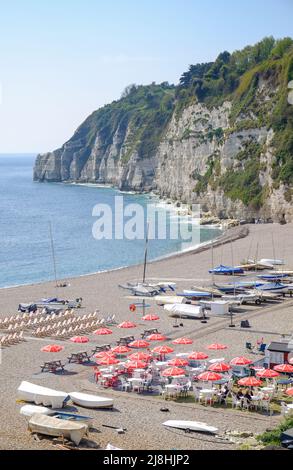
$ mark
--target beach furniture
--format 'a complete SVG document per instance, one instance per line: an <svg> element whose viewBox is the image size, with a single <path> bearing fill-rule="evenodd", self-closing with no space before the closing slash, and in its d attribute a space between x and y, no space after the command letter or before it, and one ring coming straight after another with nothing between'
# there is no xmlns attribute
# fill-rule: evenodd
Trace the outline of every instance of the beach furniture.
<svg viewBox="0 0 293 470"><path fill-rule="evenodd" d="M83 352L72 353L68 358L69 363L74 362L82 363L84 362L88 362L90 361L90 357L89 357L87 352L85 351L81 351Z"/></svg>
<svg viewBox="0 0 293 470"><path fill-rule="evenodd" d="M64 371L65 364L63 364L62 365L61 360L56 360L54 361L48 361L43 363L43 365L41 365L41 372L50 372L54 373L58 371L59 370Z"/></svg>

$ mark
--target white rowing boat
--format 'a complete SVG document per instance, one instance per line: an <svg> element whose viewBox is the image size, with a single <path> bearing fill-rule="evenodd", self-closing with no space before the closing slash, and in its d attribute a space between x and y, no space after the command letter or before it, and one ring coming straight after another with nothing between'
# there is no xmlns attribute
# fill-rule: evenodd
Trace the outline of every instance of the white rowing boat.
<svg viewBox="0 0 293 470"><path fill-rule="evenodd" d="M164 305L164 310L168 311L170 316L180 317L185 318L202 318L203 314L203 310L200 306L185 304L168 304Z"/></svg>
<svg viewBox="0 0 293 470"><path fill-rule="evenodd" d="M67 400L68 398L68 394L62 391L58 391L23 381L20 385L17 391L17 395L18 399L23 400L28 402L32 402L38 405L50 406L53 408L62 408Z"/></svg>
<svg viewBox="0 0 293 470"><path fill-rule="evenodd" d="M73 393L69 393L69 395L71 399L75 404L88 408L108 408L113 407L113 399L103 397L99 396L76 392L71 392Z"/></svg>
<svg viewBox="0 0 293 470"><path fill-rule="evenodd" d="M78 423L71 421L60 419L53 417L44 415L37 413L32 416L29 421L28 425L28 429L33 433L38 433L56 437L61 436L69 439L77 445L78 445L85 434L87 433L88 427L85 423Z"/></svg>
<svg viewBox="0 0 293 470"><path fill-rule="evenodd" d="M171 420L170 420L163 423L164 426L174 428L183 429L187 431L192 431L215 434L218 430L217 428L207 425L206 423L193 421Z"/></svg>
<svg viewBox="0 0 293 470"><path fill-rule="evenodd" d="M25 405L20 408L20 414L27 417L31 417L34 414L50 415L55 413L55 411L46 407L42 406L30 405Z"/></svg>

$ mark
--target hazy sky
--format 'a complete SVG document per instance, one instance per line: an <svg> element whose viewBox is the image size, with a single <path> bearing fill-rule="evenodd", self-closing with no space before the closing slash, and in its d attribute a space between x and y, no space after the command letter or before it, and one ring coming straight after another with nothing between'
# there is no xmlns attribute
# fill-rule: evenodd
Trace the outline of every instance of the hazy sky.
<svg viewBox="0 0 293 470"><path fill-rule="evenodd" d="M223 50L232 51L254 43L269 34L276 37L293 36L293 0L247 0L240 2L233 0L46 0L0 0L0 82L2 86L2 101L0 105L0 152L42 152L55 149L64 143L88 114L102 105L120 97L122 90L130 83L143 84L166 81L176 83L189 64L212 60Z"/></svg>

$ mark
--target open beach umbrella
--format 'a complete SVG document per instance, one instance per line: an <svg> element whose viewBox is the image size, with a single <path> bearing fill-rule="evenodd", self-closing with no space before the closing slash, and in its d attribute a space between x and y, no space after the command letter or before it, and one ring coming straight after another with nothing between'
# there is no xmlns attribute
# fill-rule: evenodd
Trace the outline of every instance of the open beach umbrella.
<svg viewBox="0 0 293 470"><path fill-rule="evenodd" d="M177 357L175 358L174 358L169 361L168 360L168 365L172 366L183 367L187 366L189 363L186 359L182 359L182 358Z"/></svg>
<svg viewBox="0 0 293 470"><path fill-rule="evenodd" d="M159 353L157 354L163 355L174 352L174 349L172 347L165 345L161 346L158 346L153 349L152 352Z"/></svg>
<svg viewBox="0 0 293 470"><path fill-rule="evenodd" d="M57 344L52 344L50 345L45 346L40 350L43 352L47 352L54 353L62 351L64 348L64 346L56 345Z"/></svg>
<svg viewBox="0 0 293 470"><path fill-rule="evenodd" d="M131 350L132 349L125 345L119 345L117 346L112 348L110 351L113 353L121 355L121 354L125 354L131 351Z"/></svg>
<svg viewBox="0 0 293 470"><path fill-rule="evenodd" d="M85 343L89 342L89 338L85 336L75 336L71 338L70 337L70 341L76 343Z"/></svg>
<svg viewBox="0 0 293 470"><path fill-rule="evenodd" d="M293 365L293 357L289 359L289 364Z"/></svg>
<svg viewBox="0 0 293 470"><path fill-rule="evenodd" d="M95 358L100 359L100 358L113 357L115 358L116 354L112 351L100 351L94 355Z"/></svg>
<svg viewBox="0 0 293 470"><path fill-rule="evenodd" d="M274 366L273 370L283 373L293 373L293 365L287 364L281 364Z"/></svg>
<svg viewBox="0 0 293 470"><path fill-rule="evenodd" d="M261 378L272 378L276 377L280 375L277 371L275 371L272 369L263 369L256 372L256 376L260 377Z"/></svg>
<svg viewBox="0 0 293 470"><path fill-rule="evenodd" d="M208 381L206 382L213 381L217 381L222 379L224 377L220 374L215 372L210 371L206 371L202 373L200 373L197 377L197 379L201 381Z"/></svg>
<svg viewBox="0 0 293 470"><path fill-rule="evenodd" d="M147 367L147 363L144 362L140 360L134 360L132 361L127 362L123 365L128 369L143 369Z"/></svg>
<svg viewBox="0 0 293 470"><path fill-rule="evenodd" d="M155 314L147 314L149 315L144 315L146 316L142 317L142 320L147 321L155 321L160 319L161 318L157 315Z"/></svg>
<svg viewBox="0 0 293 470"><path fill-rule="evenodd" d="M195 351L191 353L188 357L188 359L192 360L196 360L198 361L207 359L209 357L206 353L202 352L197 352Z"/></svg>
<svg viewBox="0 0 293 470"><path fill-rule="evenodd" d="M107 328L101 328L96 330L92 333L94 334L99 335L108 335L113 333L113 331L111 329Z"/></svg>
<svg viewBox="0 0 293 470"><path fill-rule="evenodd" d="M193 340L189 339L191 338L181 337L183 338L178 338L173 341L172 342L172 343L178 345L176 344L181 345L189 345L193 343Z"/></svg>
<svg viewBox="0 0 293 470"><path fill-rule="evenodd" d="M183 369L176 367L171 367L164 370L161 375L165 377L174 377L181 376L185 375L185 371Z"/></svg>
<svg viewBox="0 0 293 470"><path fill-rule="evenodd" d="M99 364L104 365L111 365L118 364L120 361L114 357L112 356L108 357L104 357L99 359L98 362Z"/></svg>
<svg viewBox="0 0 293 470"><path fill-rule="evenodd" d="M130 321L125 321L121 323L116 327L121 328L135 328L136 326L136 324Z"/></svg>
<svg viewBox="0 0 293 470"><path fill-rule="evenodd" d="M159 333L156 333L152 334L148 336L147 335L147 340L152 341L164 341L168 338L167 337Z"/></svg>
<svg viewBox="0 0 293 470"><path fill-rule="evenodd" d="M238 380L238 385L252 387L256 386L260 386L262 383L261 381L252 376L250 377L245 377Z"/></svg>
<svg viewBox="0 0 293 470"><path fill-rule="evenodd" d="M209 345L208 344L207 349L212 350L222 350L227 349L227 346L223 344L218 343L214 343Z"/></svg>
<svg viewBox="0 0 293 470"><path fill-rule="evenodd" d="M150 343L144 340L136 340L134 341L133 341L129 343L129 347L134 348L146 348L150 346Z"/></svg>
<svg viewBox="0 0 293 470"><path fill-rule="evenodd" d="M242 366L252 364L253 361L243 356L239 356L241 357L236 357L234 358L230 361L230 365L237 365Z"/></svg>
<svg viewBox="0 0 293 470"><path fill-rule="evenodd" d="M230 365L223 362L217 362L212 364L208 367L209 372L210 371L219 372L227 372L231 367Z"/></svg>
<svg viewBox="0 0 293 470"><path fill-rule="evenodd" d="M152 355L141 351L130 354L130 355L127 356L129 360L133 361L140 360L146 362L152 358Z"/></svg>
<svg viewBox="0 0 293 470"><path fill-rule="evenodd" d="M289 388L284 392L289 396L293 396L293 387Z"/></svg>

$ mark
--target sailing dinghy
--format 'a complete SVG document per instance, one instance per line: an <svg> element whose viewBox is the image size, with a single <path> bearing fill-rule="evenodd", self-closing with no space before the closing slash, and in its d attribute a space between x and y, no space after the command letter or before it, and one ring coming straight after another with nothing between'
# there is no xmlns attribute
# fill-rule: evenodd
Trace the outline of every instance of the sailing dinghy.
<svg viewBox="0 0 293 470"><path fill-rule="evenodd" d="M192 421L174 420L169 420L163 423L163 425L167 427L182 429L188 432L188 431L192 431L206 433L213 434L217 433L218 429L215 427L210 426L205 423L201 422Z"/></svg>

